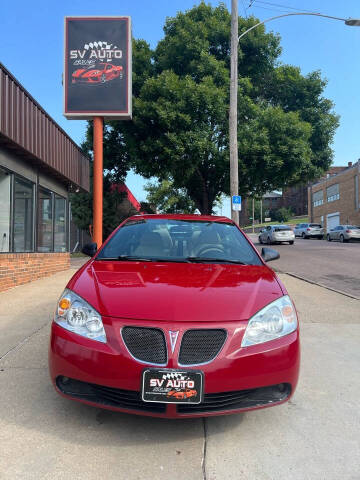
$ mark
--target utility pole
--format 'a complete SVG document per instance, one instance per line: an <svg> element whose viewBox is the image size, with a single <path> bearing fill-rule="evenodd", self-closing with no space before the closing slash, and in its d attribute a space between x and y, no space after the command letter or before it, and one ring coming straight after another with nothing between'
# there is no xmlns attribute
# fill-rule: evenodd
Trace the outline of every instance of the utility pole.
<svg viewBox="0 0 360 480"><path fill-rule="evenodd" d="M230 98L229 121L229 140L230 162L230 184L231 218L237 224L239 224L239 215L238 211L232 209L232 196L238 195L238 152L237 129L237 106L238 84L238 0L232 0L231 21L231 49L230 68L231 72L230 77Z"/></svg>

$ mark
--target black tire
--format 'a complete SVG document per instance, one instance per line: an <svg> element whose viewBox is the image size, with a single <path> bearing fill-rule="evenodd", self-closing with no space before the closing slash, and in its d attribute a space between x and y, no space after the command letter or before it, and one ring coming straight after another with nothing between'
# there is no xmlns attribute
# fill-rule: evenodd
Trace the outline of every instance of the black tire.
<svg viewBox="0 0 360 480"><path fill-rule="evenodd" d="M302 235L302 239L306 239L307 238L304 232L303 231L301 237Z"/></svg>
<svg viewBox="0 0 360 480"><path fill-rule="evenodd" d="M331 238L329 234L326 235L326 240L330 242L331 242Z"/></svg>
<svg viewBox="0 0 360 480"><path fill-rule="evenodd" d="M339 239L341 243L344 243L344 236L342 235L340 235Z"/></svg>
<svg viewBox="0 0 360 480"><path fill-rule="evenodd" d="M258 239L260 244L262 244L262 241L260 235Z"/></svg>
<svg viewBox="0 0 360 480"><path fill-rule="evenodd" d="M269 245L273 244L272 243L269 236L268 236L267 240L267 244Z"/></svg>
<svg viewBox="0 0 360 480"><path fill-rule="evenodd" d="M289 241L289 244L292 245L294 244L294 241Z"/></svg>

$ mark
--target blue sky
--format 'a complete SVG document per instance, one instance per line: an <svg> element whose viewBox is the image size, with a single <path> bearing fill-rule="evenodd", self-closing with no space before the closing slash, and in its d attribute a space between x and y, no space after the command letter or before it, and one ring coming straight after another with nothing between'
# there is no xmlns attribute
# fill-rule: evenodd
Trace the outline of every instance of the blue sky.
<svg viewBox="0 0 360 480"><path fill-rule="evenodd" d="M63 48L63 19L65 15L131 15L133 23L133 36L147 40L153 48L163 36L162 28L167 16L174 16L178 10L185 11L201 0L108 0L104 3L97 0L63 0L59 1L23 0L3 1L1 6L0 31L1 40L0 61L8 68L43 107L78 144L83 140L85 129L85 121L67 121L62 114L62 88L61 83ZM335 111L341 116L340 125L333 145L335 166L359 159L359 90L360 68L359 58L360 28L348 27L341 22L309 17L290 17L270 22L266 28L281 34L283 53L280 61L300 66L304 74L319 69L328 80L326 96L335 102ZM295 8L300 8L341 17L360 17L360 2L356 0L298 0L256 0L250 9L246 9L251 0L239 0L239 15L253 14L262 20L283 12L286 8L273 6L268 3ZM127 184L139 200L144 200L143 179L131 174L127 178ZM225 0L225 4L230 8L231 0ZM220 2L210 1L214 6Z"/></svg>

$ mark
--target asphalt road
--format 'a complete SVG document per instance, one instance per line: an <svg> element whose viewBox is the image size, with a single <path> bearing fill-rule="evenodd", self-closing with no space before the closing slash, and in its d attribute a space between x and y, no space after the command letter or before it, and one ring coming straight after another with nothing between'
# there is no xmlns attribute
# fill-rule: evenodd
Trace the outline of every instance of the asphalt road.
<svg viewBox="0 0 360 480"><path fill-rule="evenodd" d="M350 243L328 242L324 240L312 239L305 240L296 238L294 245L282 244L271 245L271 247L279 251L280 255L280 259L275 261L270 264L271 267L280 272L293 274L305 278L318 284L323 285L348 294L360 299L360 243ZM259 244L257 235L249 235L253 240L257 248L261 251L262 245Z"/></svg>
<svg viewBox="0 0 360 480"><path fill-rule="evenodd" d="M56 300L74 269L0 293L0 480L100 480L182 480L186 478L199 480L360 480L360 418L358 404L360 393L359 369L360 359L360 336L359 301L286 275L280 275L295 303L300 316L302 343L302 363L299 385L292 400L281 406L242 414L204 419L176 420L156 419L105 411L76 403L58 396L51 385L47 367L47 353L51 318Z"/></svg>

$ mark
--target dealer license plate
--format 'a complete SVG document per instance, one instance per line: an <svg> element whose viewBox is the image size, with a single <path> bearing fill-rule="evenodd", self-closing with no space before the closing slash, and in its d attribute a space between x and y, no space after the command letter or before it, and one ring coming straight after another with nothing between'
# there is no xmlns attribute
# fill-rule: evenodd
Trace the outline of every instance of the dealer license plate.
<svg viewBox="0 0 360 480"><path fill-rule="evenodd" d="M202 371L190 371L167 369L148 369L143 372L142 387L142 400L146 402L175 403L185 403L198 404L202 401L204 386L204 376Z"/></svg>

